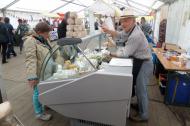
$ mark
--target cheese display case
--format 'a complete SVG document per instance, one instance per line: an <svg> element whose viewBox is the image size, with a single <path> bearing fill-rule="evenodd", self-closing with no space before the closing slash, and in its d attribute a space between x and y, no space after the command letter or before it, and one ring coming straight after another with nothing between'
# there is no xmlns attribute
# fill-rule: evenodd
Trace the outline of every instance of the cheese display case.
<svg viewBox="0 0 190 126"><path fill-rule="evenodd" d="M81 39L75 38L67 38L61 39L57 41L58 46L54 46L52 50L46 57L43 63L41 71L41 80L38 85L39 91L39 99L42 104L47 106L61 114L71 119L71 126L91 126L92 123L95 126L113 125L116 126L125 126L126 119L129 115L130 105L130 101L132 90L132 63L130 59L129 59L121 64L120 59L112 59L111 64L107 63L101 63L105 55L106 50L102 50L102 43L106 38L103 39L102 34L98 34L86 37ZM92 46L92 49L87 47ZM104 67L101 66L104 64ZM100 40L100 36L102 37Z"/></svg>

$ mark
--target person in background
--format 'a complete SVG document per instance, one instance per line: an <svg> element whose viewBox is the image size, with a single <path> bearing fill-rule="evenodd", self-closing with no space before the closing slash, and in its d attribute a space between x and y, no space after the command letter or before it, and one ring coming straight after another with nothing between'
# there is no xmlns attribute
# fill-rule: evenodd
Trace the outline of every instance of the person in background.
<svg viewBox="0 0 190 126"><path fill-rule="evenodd" d="M99 28L98 20L96 20L94 24L94 26L95 30L99 30L98 26Z"/></svg>
<svg viewBox="0 0 190 126"><path fill-rule="evenodd" d="M64 16L64 18L60 24L58 26L58 37L59 39L62 38L66 37L66 32L67 32L66 28L68 24L67 21L68 17L69 19L70 12L67 12Z"/></svg>
<svg viewBox="0 0 190 126"><path fill-rule="evenodd" d="M28 82L28 83L31 87L33 90L33 103L34 109L36 116L36 118L42 120L46 121L51 119L51 115L44 112L43 106L42 105L39 101L38 96L39 94L37 86L38 82L39 84L40 71L42 67L43 62L47 54L51 51L52 47L49 42L49 33L51 29L49 25L48 24L44 22L40 22L35 26L34 31L35 33L27 37L24 43L25 59L26 67L26 71Z"/></svg>
<svg viewBox="0 0 190 126"><path fill-rule="evenodd" d="M151 60L151 55L148 48L148 43L140 27L136 25L135 15L131 14L129 15L123 15L120 20L123 31L121 32L113 31L109 29L105 26L102 26L102 30L107 33L112 35L112 37L119 39L123 42L123 48L119 48L116 53L110 53L111 56L123 58L130 57L128 58L133 58L133 68L132 72L133 76L133 89L134 89L136 84L136 94L135 92L134 94L135 90L133 90L133 96L136 95L137 97L139 111L138 115L131 115L131 119L135 121L148 121L148 97L147 88L146 86L149 82L150 76L152 72L153 68L153 64Z"/></svg>
<svg viewBox="0 0 190 126"><path fill-rule="evenodd" d="M147 23L145 17L143 17L141 18L141 22L140 26L143 32L149 43L150 43L154 44L153 40L151 36L152 32L152 28L151 28L150 24Z"/></svg>
<svg viewBox="0 0 190 126"><path fill-rule="evenodd" d="M42 22L42 19L39 19L39 23Z"/></svg>
<svg viewBox="0 0 190 126"><path fill-rule="evenodd" d="M17 28L16 33L18 35L19 39L20 55L22 53L23 45L23 39L22 38L26 35L29 30L26 24L23 23L23 20L19 19L18 18L18 22L19 24Z"/></svg>
<svg viewBox="0 0 190 126"><path fill-rule="evenodd" d="M50 22L44 18L43 17L43 22L48 23L46 24L50 25Z"/></svg>
<svg viewBox="0 0 190 126"><path fill-rule="evenodd" d="M14 36L14 32L13 34L14 30L13 27L10 23L10 20L7 16L6 18L5 16L4 21L9 33L9 41L7 53L7 58L11 58L10 57L11 54L16 57L17 55L15 51L14 50L14 38L13 40Z"/></svg>
<svg viewBox="0 0 190 126"><path fill-rule="evenodd" d="M7 46L9 42L9 35L8 30L5 24L4 23L4 18L2 17L0 17L0 45L2 48L2 64L8 63L6 59L6 56Z"/></svg>
<svg viewBox="0 0 190 126"><path fill-rule="evenodd" d="M23 24L27 26L29 32L31 29L30 25L29 25L27 20L23 20Z"/></svg>

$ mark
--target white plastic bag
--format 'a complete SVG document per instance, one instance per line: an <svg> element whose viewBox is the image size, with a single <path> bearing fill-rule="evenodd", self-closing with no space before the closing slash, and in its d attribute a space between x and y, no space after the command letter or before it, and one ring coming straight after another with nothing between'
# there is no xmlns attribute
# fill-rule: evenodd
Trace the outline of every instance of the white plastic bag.
<svg viewBox="0 0 190 126"><path fill-rule="evenodd" d="M115 30L112 19L110 18L112 17L107 17L104 22L104 24L107 28L108 26L109 31L110 30L116 31Z"/></svg>

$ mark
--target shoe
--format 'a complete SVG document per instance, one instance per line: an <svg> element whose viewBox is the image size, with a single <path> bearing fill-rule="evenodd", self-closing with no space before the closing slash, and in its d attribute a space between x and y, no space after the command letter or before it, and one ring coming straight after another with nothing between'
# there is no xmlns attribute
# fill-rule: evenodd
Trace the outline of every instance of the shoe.
<svg viewBox="0 0 190 126"><path fill-rule="evenodd" d="M148 119L143 119L138 115L136 116L130 116L129 119L136 122L148 122Z"/></svg>
<svg viewBox="0 0 190 126"><path fill-rule="evenodd" d="M44 114L40 114L36 115L36 118L40 120L47 121L49 121L52 117L52 115L50 114L42 113Z"/></svg>
<svg viewBox="0 0 190 126"><path fill-rule="evenodd" d="M134 110L139 111L139 108L138 104L131 104L131 108L136 109Z"/></svg>
<svg viewBox="0 0 190 126"><path fill-rule="evenodd" d="M9 62L5 61L3 62L1 63L4 64L8 63Z"/></svg>
<svg viewBox="0 0 190 126"><path fill-rule="evenodd" d="M16 57L18 55L15 53L13 53L13 56Z"/></svg>

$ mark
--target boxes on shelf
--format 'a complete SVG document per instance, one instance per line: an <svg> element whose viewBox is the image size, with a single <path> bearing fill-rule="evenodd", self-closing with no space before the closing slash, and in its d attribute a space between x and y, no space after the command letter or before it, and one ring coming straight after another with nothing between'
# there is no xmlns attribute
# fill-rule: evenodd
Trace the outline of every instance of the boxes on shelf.
<svg viewBox="0 0 190 126"><path fill-rule="evenodd" d="M186 74L174 73L168 75L168 83L166 91L165 102L166 104L179 105L186 106L190 106L190 76Z"/></svg>

